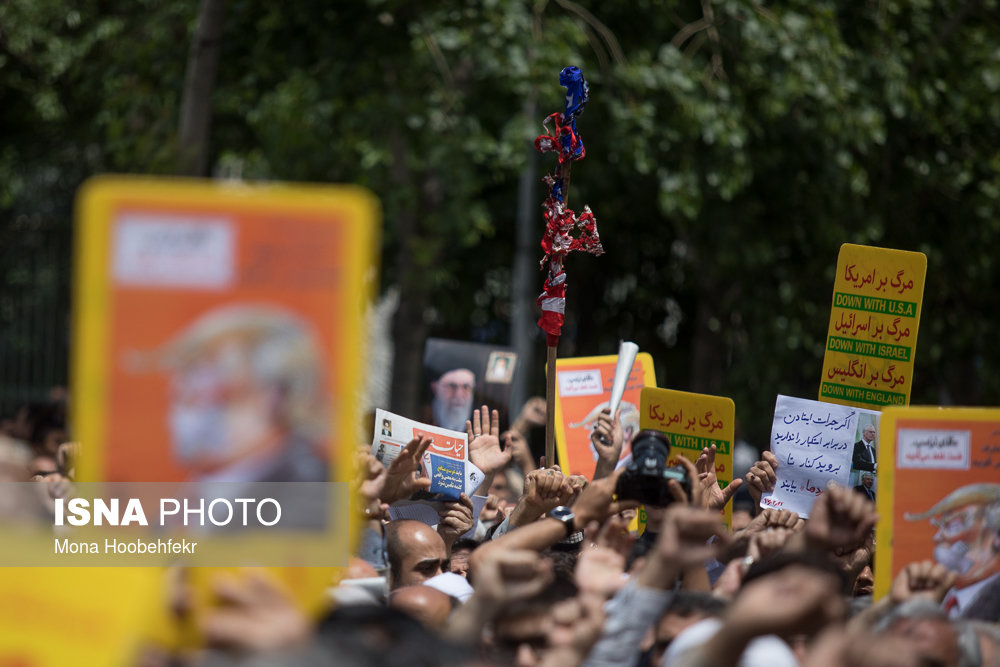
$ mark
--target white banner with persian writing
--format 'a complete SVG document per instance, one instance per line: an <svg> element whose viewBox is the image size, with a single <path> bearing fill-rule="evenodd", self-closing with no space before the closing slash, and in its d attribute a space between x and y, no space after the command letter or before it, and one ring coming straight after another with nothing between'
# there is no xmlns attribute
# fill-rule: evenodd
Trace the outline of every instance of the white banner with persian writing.
<svg viewBox="0 0 1000 667"><path fill-rule="evenodd" d="M793 511L804 517L808 516L813 503L831 481L845 486L849 483L854 445L857 439L859 416L872 415L877 424L879 413L865 409L779 395L776 401L770 447L778 461L777 480L773 492L763 494L760 507Z"/></svg>

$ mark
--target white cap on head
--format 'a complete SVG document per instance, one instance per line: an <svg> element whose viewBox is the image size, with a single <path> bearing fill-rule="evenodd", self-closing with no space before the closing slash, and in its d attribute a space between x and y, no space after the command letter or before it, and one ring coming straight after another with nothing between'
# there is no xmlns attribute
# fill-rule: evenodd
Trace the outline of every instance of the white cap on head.
<svg viewBox="0 0 1000 667"><path fill-rule="evenodd" d="M428 586L457 599L464 603L471 597L474 591L472 587L465 578L455 573L447 572L435 576L423 582L423 585Z"/></svg>

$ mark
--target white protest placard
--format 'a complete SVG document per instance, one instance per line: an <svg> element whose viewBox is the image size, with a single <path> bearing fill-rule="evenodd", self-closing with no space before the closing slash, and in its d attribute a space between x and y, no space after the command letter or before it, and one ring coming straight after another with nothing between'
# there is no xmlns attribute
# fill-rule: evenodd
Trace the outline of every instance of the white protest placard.
<svg viewBox="0 0 1000 667"><path fill-rule="evenodd" d="M900 428L896 434L897 468L913 468L969 470L971 463L971 430L912 429Z"/></svg>
<svg viewBox="0 0 1000 667"><path fill-rule="evenodd" d="M375 425L371 453L380 461L388 467L406 444L416 437L429 437L432 442L422 460L423 474L431 479L430 495L434 499L457 500L463 491L469 498L485 479L484 472L468 461L468 434L421 423L378 408L375 418Z"/></svg>
<svg viewBox="0 0 1000 667"><path fill-rule="evenodd" d="M814 501L831 480L845 487L849 483L853 451L857 436L860 415L869 415L877 421L879 413L865 409L779 395L776 401L770 447L778 461L777 478L773 492L762 494L760 507L793 511L807 518Z"/></svg>
<svg viewBox="0 0 1000 667"><path fill-rule="evenodd" d="M558 372L559 391L562 396L586 396L599 395L604 391L600 369L595 369L563 371Z"/></svg>

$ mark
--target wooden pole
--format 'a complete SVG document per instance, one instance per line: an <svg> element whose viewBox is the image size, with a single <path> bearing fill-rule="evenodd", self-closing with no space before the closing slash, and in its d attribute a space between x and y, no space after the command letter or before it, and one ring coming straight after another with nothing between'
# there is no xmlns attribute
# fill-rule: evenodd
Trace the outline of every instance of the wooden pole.
<svg viewBox="0 0 1000 667"><path fill-rule="evenodd" d="M556 465L555 448L555 410L557 345L547 345L547 360L546 395L547 413L545 443L546 466ZM571 175L572 162L567 160L560 167L560 176L563 186L562 190L564 207L568 207L568 191Z"/></svg>
<svg viewBox="0 0 1000 667"><path fill-rule="evenodd" d="M546 416L546 429L545 446L546 466L551 466L556 463L554 438L555 426L555 411L556 373L557 346L547 346L547 377L546 400L547 405Z"/></svg>

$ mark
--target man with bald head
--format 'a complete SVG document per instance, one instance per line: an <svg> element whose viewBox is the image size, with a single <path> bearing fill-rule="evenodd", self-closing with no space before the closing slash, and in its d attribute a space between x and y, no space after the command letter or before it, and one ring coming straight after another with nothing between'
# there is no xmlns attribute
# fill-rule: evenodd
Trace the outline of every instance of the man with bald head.
<svg viewBox="0 0 1000 667"><path fill-rule="evenodd" d="M390 571L390 591L406 586L418 585L437 575L448 571L448 557L444 540L433 528L421 522L413 520L398 520L388 524L386 531L386 548Z"/></svg>

